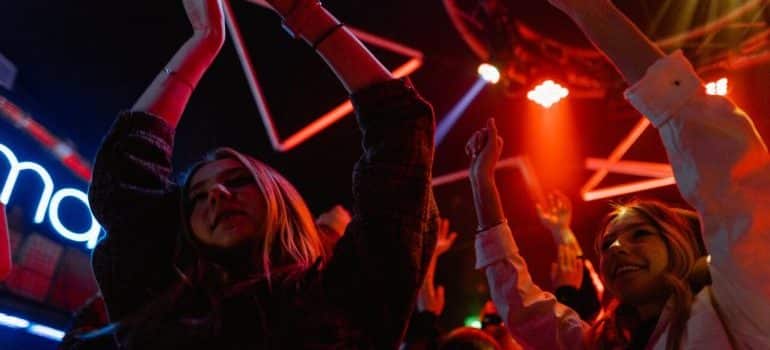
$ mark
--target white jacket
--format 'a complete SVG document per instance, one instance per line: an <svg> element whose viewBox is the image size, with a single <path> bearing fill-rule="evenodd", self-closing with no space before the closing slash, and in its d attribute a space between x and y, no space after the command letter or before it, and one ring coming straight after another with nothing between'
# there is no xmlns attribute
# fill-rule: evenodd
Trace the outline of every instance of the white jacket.
<svg viewBox="0 0 770 350"><path fill-rule="evenodd" d="M681 194L699 212L705 242L711 257L710 267L713 293L731 333L741 349L770 349L770 155L748 116L725 97L706 95L701 81L680 51L655 63L648 71L645 77L626 92L627 99L657 127L666 149ZM533 283L508 226L504 224L478 234L476 238L476 268L485 270L495 304L513 334L525 347L535 349L582 349L584 335L589 326L580 319L576 312L559 303L553 295L542 290ZM682 349L730 349L727 334L709 299L708 289L704 289L695 299L682 343ZM660 337L652 339L653 349L665 349L669 316L664 309L657 327L663 330Z"/></svg>

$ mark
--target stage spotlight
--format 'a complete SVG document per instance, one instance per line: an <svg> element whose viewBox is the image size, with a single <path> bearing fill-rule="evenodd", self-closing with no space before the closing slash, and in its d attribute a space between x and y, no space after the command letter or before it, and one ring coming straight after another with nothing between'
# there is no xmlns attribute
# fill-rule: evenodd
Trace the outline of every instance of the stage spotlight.
<svg viewBox="0 0 770 350"><path fill-rule="evenodd" d="M546 108L550 108L554 104L567 97L569 93L568 89L550 80L546 80L532 90L527 95L528 99Z"/></svg>
<svg viewBox="0 0 770 350"><path fill-rule="evenodd" d="M492 65L487 63L482 63L484 64L479 65L477 72L485 81L492 84L496 84L500 79L500 72L496 67Z"/></svg>
<svg viewBox="0 0 770 350"><path fill-rule="evenodd" d="M722 78L716 81L707 83L706 88L707 94L712 95L716 95L723 96L727 95L728 91L728 78Z"/></svg>

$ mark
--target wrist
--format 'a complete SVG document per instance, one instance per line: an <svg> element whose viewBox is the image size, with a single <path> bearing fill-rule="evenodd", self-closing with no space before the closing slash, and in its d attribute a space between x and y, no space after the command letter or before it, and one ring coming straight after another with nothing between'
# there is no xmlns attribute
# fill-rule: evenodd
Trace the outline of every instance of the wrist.
<svg viewBox="0 0 770 350"><path fill-rule="evenodd" d="M340 22L330 13L317 0L298 0L298 4L286 15L284 15L283 27L293 36L305 40L308 44L313 45L333 28L339 26Z"/></svg>
<svg viewBox="0 0 770 350"><path fill-rule="evenodd" d="M220 31L210 30L196 30L193 34L189 41L198 52L211 54L212 58L216 56L223 46L225 40L224 33Z"/></svg>
<svg viewBox="0 0 770 350"><path fill-rule="evenodd" d="M494 173L490 173L485 171L474 170L472 169L469 174L469 178L473 186L495 186L495 177Z"/></svg>

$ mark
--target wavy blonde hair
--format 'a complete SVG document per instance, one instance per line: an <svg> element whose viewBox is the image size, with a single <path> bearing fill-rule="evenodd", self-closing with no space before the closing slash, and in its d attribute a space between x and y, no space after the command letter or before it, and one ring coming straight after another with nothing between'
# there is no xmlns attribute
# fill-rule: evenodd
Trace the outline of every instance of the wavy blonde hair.
<svg viewBox="0 0 770 350"><path fill-rule="evenodd" d="M268 281L274 268L291 266L304 270L313 265L323 254L322 243L316 228L314 219L303 198L291 183L273 168L253 158L230 148L218 148L206 156L203 161L191 168L183 192L182 200L184 204L183 215L187 229L187 238L195 241L189 226L191 207L186 195L190 180L195 172L202 166L213 161L224 159L233 159L241 163L251 174L254 178L266 205L265 221L262 223L265 235L259 248L261 260L257 262Z"/></svg>
<svg viewBox="0 0 770 350"><path fill-rule="evenodd" d="M607 215L603 226L604 230L623 215L636 215L655 227L667 248L668 264L663 276L664 285L668 288L672 304L672 315L666 347L669 350L679 349L690 313L694 295L688 280L697 260L706 253L696 235L699 234L689 218L682 214L682 209L671 207L658 201L635 199L625 204L615 205L614 210ZM629 346L631 330L641 322L632 305L624 304L615 299L610 302L605 315L594 323L588 337L589 348L610 349ZM596 235L595 248L600 257L602 235Z"/></svg>

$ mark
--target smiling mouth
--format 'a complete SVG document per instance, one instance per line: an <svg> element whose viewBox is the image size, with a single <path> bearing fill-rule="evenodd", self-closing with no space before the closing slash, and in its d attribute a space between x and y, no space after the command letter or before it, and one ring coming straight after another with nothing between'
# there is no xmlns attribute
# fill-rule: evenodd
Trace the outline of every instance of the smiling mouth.
<svg viewBox="0 0 770 350"><path fill-rule="evenodd" d="M624 266L617 267L614 272L613 277L616 278L623 276L630 273L642 270L642 267L634 265L622 265Z"/></svg>

